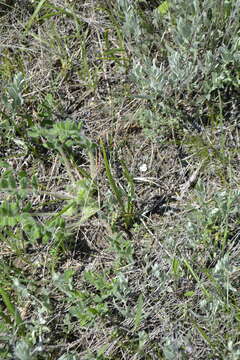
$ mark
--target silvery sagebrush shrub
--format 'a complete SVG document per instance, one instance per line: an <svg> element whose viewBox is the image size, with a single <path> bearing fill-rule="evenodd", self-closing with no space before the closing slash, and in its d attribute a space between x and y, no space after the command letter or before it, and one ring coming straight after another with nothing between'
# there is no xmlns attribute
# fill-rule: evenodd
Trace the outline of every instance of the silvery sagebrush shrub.
<svg viewBox="0 0 240 360"><path fill-rule="evenodd" d="M171 116L180 117L184 120L184 115L190 118L194 117L197 121L204 117L209 121L209 103L219 114L219 96L223 104L223 110L229 110L229 99L231 95L231 110L236 104L236 95L240 82L239 75L240 53L239 30L240 32L239 18L240 1L214 0L193 1L183 0L166 1L153 11L141 11L135 2L128 0L118 0L118 5L123 14L123 21L122 28L125 36L131 45L130 49L133 61L132 76L137 85L137 92L147 100L157 113L161 113L162 118Z"/></svg>

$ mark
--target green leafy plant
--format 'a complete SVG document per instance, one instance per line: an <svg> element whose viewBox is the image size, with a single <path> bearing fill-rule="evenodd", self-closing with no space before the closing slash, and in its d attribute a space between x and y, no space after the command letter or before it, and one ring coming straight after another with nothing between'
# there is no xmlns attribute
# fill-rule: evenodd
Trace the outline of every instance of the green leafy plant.
<svg viewBox="0 0 240 360"><path fill-rule="evenodd" d="M69 173L70 178L74 179L71 172L71 166L69 162L69 157L73 157L73 146L77 146L86 150L92 165L94 161L93 154L96 145L92 142L83 134L82 129L82 123L76 123L68 118L66 121L61 121L56 123L49 127L37 126L32 127L28 132L29 136L36 139L42 139L43 146L47 148L58 152L61 156ZM87 175L84 172L83 175ZM81 173L79 169L77 170ZM93 166L90 168L93 169Z"/></svg>
<svg viewBox="0 0 240 360"><path fill-rule="evenodd" d="M111 249L115 252L116 256L116 267L122 266L126 264L127 265L133 263L134 247L134 245L131 239L125 239L121 233L114 233L109 239L111 245Z"/></svg>
<svg viewBox="0 0 240 360"><path fill-rule="evenodd" d="M9 133L9 134L21 136L24 140L25 135L24 131L26 127L31 124L31 119L26 113L22 113L22 109L24 102L23 96L23 92L26 82L22 73L20 72L15 74L11 83L6 86L3 90L2 96L2 100L4 107L4 111L1 112L3 117L2 122L2 129Z"/></svg>
<svg viewBox="0 0 240 360"><path fill-rule="evenodd" d="M108 305L108 299L112 296L114 287L114 282L109 282L104 275L94 273L89 271L84 273L84 277L87 283L94 287L92 292L87 290L81 291L75 290L72 284L72 280L74 272L69 270L62 275L55 273L53 276L53 280L56 286L68 296L68 302L72 304L69 310L71 316L78 318L81 327L86 327L93 326L96 320L96 317L103 317L109 312Z"/></svg>
<svg viewBox="0 0 240 360"><path fill-rule="evenodd" d="M6 94L3 94L2 99L6 108L10 111L12 120L14 120L18 110L20 109L23 104L23 100L22 93L24 87L25 81L25 80L22 73L18 73L14 76L12 84L9 84L6 88Z"/></svg>

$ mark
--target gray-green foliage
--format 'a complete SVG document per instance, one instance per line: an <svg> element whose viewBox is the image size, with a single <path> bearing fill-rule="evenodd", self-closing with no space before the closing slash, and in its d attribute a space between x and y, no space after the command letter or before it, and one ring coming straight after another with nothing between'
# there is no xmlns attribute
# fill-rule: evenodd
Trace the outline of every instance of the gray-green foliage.
<svg viewBox="0 0 240 360"><path fill-rule="evenodd" d="M187 228L190 236L189 243L195 248L202 244L208 248L208 250L212 249L213 253L223 253L226 251L226 247L231 247L231 234L234 229L234 222L239 212L239 208L238 204L239 194L237 191L229 192L225 191L214 194L211 200L205 198L206 191L203 184L199 182L197 187L196 198L199 208L192 211L189 216L189 220Z"/></svg>
<svg viewBox="0 0 240 360"><path fill-rule="evenodd" d="M16 345L15 348L14 353L17 359L22 360L29 360L34 358L31 353L31 348L27 342L23 341L19 341Z"/></svg>
<svg viewBox="0 0 240 360"><path fill-rule="evenodd" d="M114 313L116 317L123 315L123 316L131 318L133 317L131 306L127 306L127 300L131 293L127 276L121 272L116 272L113 279L109 279L109 271L99 274L92 271L85 271L83 284L85 286L80 290L76 289L73 284L73 279L74 271L68 270L63 273L65 274L54 273L53 280L55 286L67 296L66 300L71 306L69 310L70 314L78 319L80 326L88 328L96 326L96 319L102 319L103 321ZM141 321L139 318L137 324Z"/></svg>
<svg viewBox="0 0 240 360"><path fill-rule="evenodd" d="M208 102L218 103L219 90L223 98L225 89L231 89L230 92L239 87L240 81L239 75L240 53L239 33L240 29L239 20L240 1L212 0L198 1L177 0L169 1L163 12L158 8L146 14L139 10L135 2L127 0L119 0L118 5L124 15L123 26L123 32L131 45L130 50L132 52L133 64L132 74L138 86L138 93L147 99L151 99L154 104L154 112L160 112L162 118L171 116L175 117L195 113L195 120L199 120L199 116L205 113L208 118ZM156 115L154 119L146 119L146 125L154 126L153 121L160 121ZM215 112L220 111L216 107ZM156 99L158 104L156 108Z"/></svg>
<svg viewBox="0 0 240 360"><path fill-rule="evenodd" d="M15 116L20 107L22 106L24 101L23 100L22 93L25 81L25 80L22 73L17 73L14 77L12 83L7 86L5 90L5 94L2 95L2 99L4 104L9 111L11 112L11 116Z"/></svg>
<svg viewBox="0 0 240 360"><path fill-rule="evenodd" d="M23 92L26 81L22 73L20 72L15 74L12 81L7 84L3 84L3 88L1 90L1 102L2 107L1 112L1 119L0 123L1 127L1 131L0 135L6 137L5 142L10 137L17 134L21 134L22 130L26 125L29 119L28 119L27 115L22 113L22 109L24 102L23 96ZM14 139L15 143L19 143L19 139ZM23 139L26 134L22 134Z"/></svg>

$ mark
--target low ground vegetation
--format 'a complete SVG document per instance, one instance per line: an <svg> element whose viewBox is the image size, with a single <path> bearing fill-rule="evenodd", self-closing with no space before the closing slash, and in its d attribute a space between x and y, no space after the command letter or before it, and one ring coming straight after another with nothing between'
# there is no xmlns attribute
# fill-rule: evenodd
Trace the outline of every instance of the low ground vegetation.
<svg viewBox="0 0 240 360"><path fill-rule="evenodd" d="M240 358L239 238L240 234L239 213L239 143L240 27L239 16L240 4L239 0L172 0L167 1L89 0L0 1L0 166L0 359L33 360L55 359L62 360L213 359L236 360Z"/></svg>

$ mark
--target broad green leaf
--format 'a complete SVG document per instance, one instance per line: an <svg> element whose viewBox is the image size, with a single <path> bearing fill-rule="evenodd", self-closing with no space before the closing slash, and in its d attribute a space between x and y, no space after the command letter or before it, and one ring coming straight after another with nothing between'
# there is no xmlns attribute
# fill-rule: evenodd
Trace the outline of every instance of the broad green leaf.
<svg viewBox="0 0 240 360"><path fill-rule="evenodd" d="M136 309L136 311L134 319L135 330L137 330L138 329L140 325L142 320L143 308L143 297L141 293L138 298Z"/></svg>
<svg viewBox="0 0 240 360"><path fill-rule="evenodd" d="M175 275L178 275L179 266L180 264L179 265L179 261L178 259L174 257L173 261L172 262L172 269Z"/></svg>
<svg viewBox="0 0 240 360"><path fill-rule="evenodd" d="M160 14L163 15L164 15L168 12L169 8L169 3L168 1L164 1L157 7L159 8L157 8Z"/></svg>

